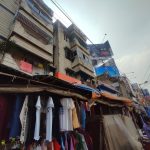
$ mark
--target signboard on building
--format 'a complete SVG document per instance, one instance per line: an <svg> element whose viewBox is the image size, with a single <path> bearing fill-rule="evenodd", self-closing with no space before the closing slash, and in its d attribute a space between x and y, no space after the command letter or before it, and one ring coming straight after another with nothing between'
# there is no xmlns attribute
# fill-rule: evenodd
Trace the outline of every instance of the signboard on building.
<svg viewBox="0 0 150 150"><path fill-rule="evenodd" d="M111 47L109 43L109 41L104 42L106 43L100 44L92 44L88 45L88 48L92 58L93 59L108 58L113 56L113 53Z"/></svg>
<svg viewBox="0 0 150 150"><path fill-rule="evenodd" d="M97 76L101 75L105 73L106 73L111 77L116 77L120 76L120 74L118 68L115 66L98 66L100 67L95 67L95 72Z"/></svg>
<svg viewBox="0 0 150 150"><path fill-rule="evenodd" d="M20 69L28 73L31 73L32 74L33 69L32 64L29 63L22 60L20 62Z"/></svg>

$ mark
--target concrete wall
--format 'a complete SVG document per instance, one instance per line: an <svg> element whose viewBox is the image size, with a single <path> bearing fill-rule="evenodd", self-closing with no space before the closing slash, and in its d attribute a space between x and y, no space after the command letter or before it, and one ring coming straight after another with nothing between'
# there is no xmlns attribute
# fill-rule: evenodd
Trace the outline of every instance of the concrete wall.
<svg viewBox="0 0 150 150"><path fill-rule="evenodd" d="M14 22L13 29L13 33L11 36L10 40L11 40L17 43L17 45L18 45L24 48L28 51L52 63L53 63L53 27L52 23L49 23L49 24L42 20L42 18L37 15L37 14L33 12L29 6L29 5L26 0L23 0L21 4L21 6ZM19 14L24 17L28 20L35 26L40 29L43 33L47 34L51 39L48 44L41 41L41 39L36 37L34 34L35 31L32 33L29 31L33 29L28 29L31 27L28 27L21 23L19 19L17 18Z"/></svg>
<svg viewBox="0 0 150 150"><path fill-rule="evenodd" d="M11 30L13 23L14 17L19 5L19 1L17 0L0 0L0 38L6 38L6 40L9 36L11 32Z"/></svg>
<svg viewBox="0 0 150 150"><path fill-rule="evenodd" d="M55 67L58 69L56 69L57 73L58 71L64 74L66 74L66 68L69 68L75 71L75 72L82 71L86 74L92 77L94 76L93 72L93 68L91 60L90 61L88 50L87 52L85 48L83 49L82 47L76 39L73 41L69 41L69 37L67 41L64 38L64 30L66 33L67 29L67 28L62 25L58 20L55 24L55 28L54 39L56 47L54 54ZM65 56L65 52L64 48L67 47L74 52L75 50L77 53L77 54L74 60L75 61L72 61L68 60ZM83 54L86 58L84 61ZM80 78L77 74L77 78L80 79Z"/></svg>
<svg viewBox="0 0 150 150"><path fill-rule="evenodd" d="M20 68L20 61L24 60L26 62L32 64L33 68L33 70L32 75L37 74L47 74L51 72L50 67L47 66L53 66L53 25L51 19L47 21L46 19L33 11L32 7L29 6L29 1L25 0L0 0L0 38L5 39L9 38L10 40L15 42L17 46L16 45L17 49L11 49L11 48L5 52L4 53L1 63L1 65L5 65L5 66L19 71L22 72ZM42 0L37 1L39 2L35 1L41 10L40 13L43 12L49 16L51 18L53 13L49 14L47 13L48 9L47 7L46 10L44 5L42 5ZM34 29L35 25L38 30L32 30L30 33L31 29L30 27L23 22L24 20L27 24L27 18L30 22L30 26L31 25L33 24L32 29L33 29ZM26 19L26 21L23 17L23 21L19 20L18 17L19 14L23 15ZM46 38L48 39L47 42L41 40L46 39L43 35L47 35ZM39 37L43 36L43 39L39 38ZM25 60L23 59L26 58Z"/></svg>
<svg viewBox="0 0 150 150"><path fill-rule="evenodd" d="M65 52L64 48L66 47L70 48L70 43L68 38L67 42L65 39L64 41L64 28L63 26L59 21L56 26L57 26L56 29L57 27L56 31L57 30L55 33L55 40L56 48L54 53L55 53L54 57L55 61L56 72L60 72L64 74L66 74L65 68L71 68L71 63L73 63L69 60L65 58Z"/></svg>

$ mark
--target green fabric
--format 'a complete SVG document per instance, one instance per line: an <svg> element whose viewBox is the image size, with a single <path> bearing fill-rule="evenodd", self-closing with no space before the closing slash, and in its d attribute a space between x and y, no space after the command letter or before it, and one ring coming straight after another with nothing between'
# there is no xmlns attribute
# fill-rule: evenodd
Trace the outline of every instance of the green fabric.
<svg viewBox="0 0 150 150"><path fill-rule="evenodd" d="M77 145L76 146L76 150L84 150L83 142L82 141L82 136L81 138L80 134L76 133L76 138L78 141Z"/></svg>

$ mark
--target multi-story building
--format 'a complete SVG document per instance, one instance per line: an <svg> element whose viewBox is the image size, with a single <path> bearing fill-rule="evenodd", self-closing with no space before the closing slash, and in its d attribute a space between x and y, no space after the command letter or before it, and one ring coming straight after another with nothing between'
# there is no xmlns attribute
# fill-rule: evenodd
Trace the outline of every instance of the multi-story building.
<svg viewBox="0 0 150 150"><path fill-rule="evenodd" d="M20 72L26 73L30 75L45 74L49 74L53 73L54 69L53 62L53 25L52 21L53 11L48 7L45 4L42 0L2 0L0 3L1 12L0 31L1 39L8 39L7 44L11 42L12 46L3 49L3 54L1 54L1 66L11 68Z"/></svg>
<svg viewBox="0 0 150 150"><path fill-rule="evenodd" d="M88 44L88 49L90 53L92 61L93 66L100 65L98 64L103 64L103 63L111 58L112 58L113 54L113 52L110 45L109 41L107 41L101 44Z"/></svg>
<svg viewBox="0 0 150 150"><path fill-rule="evenodd" d="M109 41L107 41L101 44L90 44L88 45L88 49L90 53L92 61L93 67L94 65L95 73L97 76L101 75L105 73L108 73L111 77L120 76L120 74L115 62L115 60L111 57L113 56L113 52L109 43Z"/></svg>
<svg viewBox="0 0 150 150"><path fill-rule="evenodd" d="M62 74L65 75L76 78L77 79L84 82L89 79L92 79L94 76L93 68L92 63L90 59L90 54L88 50L87 51L87 46L86 42L87 38L74 24L70 25L67 29L60 21L56 21L54 25L54 41L55 45L54 56L54 62L56 69L56 75Z"/></svg>

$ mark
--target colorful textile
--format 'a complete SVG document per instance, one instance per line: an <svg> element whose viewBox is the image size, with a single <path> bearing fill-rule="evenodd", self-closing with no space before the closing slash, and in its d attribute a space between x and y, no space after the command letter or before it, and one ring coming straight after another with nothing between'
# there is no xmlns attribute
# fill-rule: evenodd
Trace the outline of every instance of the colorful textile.
<svg viewBox="0 0 150 150"><path fill-rule="evenodd" d="M61 100L62 108L60 108L60 112L59 116L60 122L60 131L71 131L73 130L72 119L72 110L75 106L73 100L70 98L64 98L62 99Z"/></svg>
<svg viewBox="0 0 150 150"><path fill-rule="evenodd" d="M146 112L148 116L149 118L150 116L150 107L145 107Z"/></svg>
<svg viewBox="0 0 150 150"><path fill-rule="evenodd" d="M28 96L26 96L24 101L23 106L21 110L20 117L21 126L21 130L20 139L21 143L24 143L26 141L27 133L27 121L28 107Z"/></svg>
<svg viewBox="0 0 150 150"><path fill-rule="evenodd" d="M54 150L61 150L60 144L58 143L56 139L54 139L53 142Z"/></svg>
<svg viewBox="0 0 150 150"><path fill-rule="evenodd" d="M74 107L72 111L72 121L73 127L74 129L79 128L80 128L80 125L79 120L77 114L76 107Z"/></svg>
<svg viewBox="0 0 150 150"><path fill-rule="evenodd" d="M81 106L81 126L84 130L85 129L86 119L86 113L84 103L82 103Z"/></svg>
<svg viewBox="0 0 150 150"><path fill-rule="evenodd" d="M27 130L27 137L25 143L26 141L26 145L28 145L32 143L33 142L34 134L35 123L36 115L36 109L35 104L36 106L37 97L33 95L31 95L29 96L28 107L27 122L27 126L26 124Z"/></svg>
<svg viewBox="0 0 150 150"><path fill-rule="evenodd" d="M17 94L15 102L13 106L12 114L11 123L10 123L11 125L9 134L9 138L15 138L20 136L21 126L20 120L19 117L23 103L23 97L22 97L18 95Z"/></svg>
<svg viewBox="0 0 150 150"><path fill-rule="evenodd" d="M5 135L4 131L5 133L4 129L5 129L7 125L7 121L5 121L9 119L7 119L8 117L7 118L8 115L7 111L8 109L8 104L7 100L4 96L0 96L0 140L4 138L4 133Z"/></svg>

